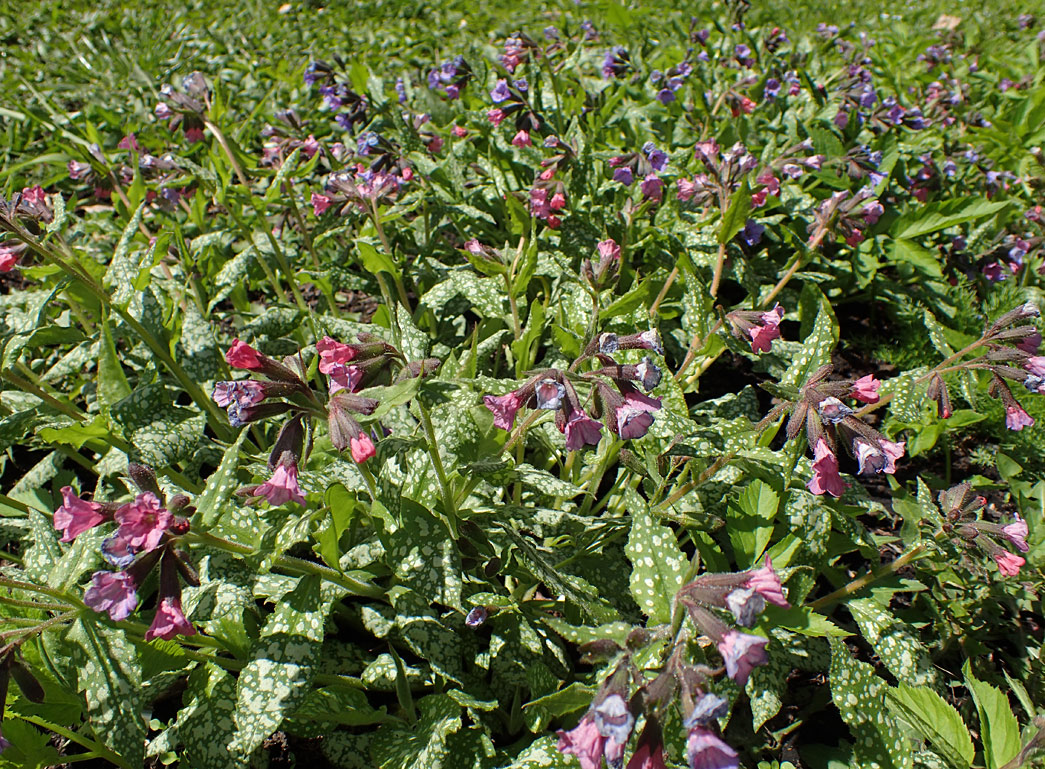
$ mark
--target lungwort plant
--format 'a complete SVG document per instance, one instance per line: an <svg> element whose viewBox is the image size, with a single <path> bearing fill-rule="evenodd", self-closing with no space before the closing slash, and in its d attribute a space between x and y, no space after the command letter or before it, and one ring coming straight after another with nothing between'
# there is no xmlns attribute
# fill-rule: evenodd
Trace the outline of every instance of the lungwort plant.
<svg viewBox="0 0 1045 769"><path fill-rule="evenodd" d="M1042 591L1045 491L1040 439L1045 373L1041 334L1045 95L1036 18L978 11L965 18L912 9L906 18L783 27L769 10L731 2L690 15L657 6L486 6L377 4L372 13L295 2L256 16L210 4L62 13L49 1L3 21L7 68L0 211L0 534L0 766L234 767L299 765L434 769L831 767L1009 769L1032 764L1045 744Z"/></svg>

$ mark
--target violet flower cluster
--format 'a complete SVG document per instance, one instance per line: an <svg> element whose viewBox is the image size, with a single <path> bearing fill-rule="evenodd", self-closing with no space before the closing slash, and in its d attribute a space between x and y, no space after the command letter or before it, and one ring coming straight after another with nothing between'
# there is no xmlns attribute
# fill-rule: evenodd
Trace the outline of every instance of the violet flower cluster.
<svg viewBox="0 0 1045 769"><path fill-rule="evenodd" d="M216 382L212 396L216 404L227 409L230 422L235 427L276 416L287 416L269 454L268 465L273 474L266 483L241 489L236 493L254 503L264 499L275 507L291 500L304 507L306 501L298 481L298 467L302 459L304 434L312 419L326 420L330 442L339 452L348 449L354 462L361 464L375 456L377 433L363 428L358 420L373 414L380 402L359 393L367 387L390 384L395 370L397 380L428 375L440 365L437 359L408 362L396 348L371 334L360 332L356 344L343 344L326 335L317 342L318 372L326 377L325 389L318 391L311 387L300 355L287 357L281 362L268 357L237 338L224 357L230 366L264 376L266 380L250 379Z"/></svg>
<svg viewBox="0 0 1045 769"><path fill-rule="evenodd" d="M571 731L560 730L558 750L577 757L583 769L624 767L624 755L635 734L636 719L644 717L644 725L634 741L634 748L625 769L666 769L662 727L668 707L679 703L687 732L686 751L690 769L739 769L738 752L722 739L717 720L729 714L729 701L711 690L712 679L724 673L743 688L753 669L768 662L766 638L739 630L722 619L727 616L740 627L750 627L768 603L785 608L790 608L779 578L767 557L763 566L742 572L703 575L680 589L675 601L686 610L695 628L714 644L723 661L720 669L687 664L682 657L688 643L679 636L662 671L653 681L632 666L630 652L611 643L614 652L625 656L598 691L588 711ZM658 630L638 630L628 639L628 650L657 637ZM629 696L632 686L638 689Z"/></svg>
<svg viewBox="0 0 1045 769"><path fill-rule="evenodd" d="M84 596L84 603L95 611L107 613L113 621L124 620L134 612L139 602L138 591L152 572L159 567L159 587L154 618L145 635L146 640L157 638L170 639L178 635L193 635L196 631L184 614L181 604L181 581L197 587L200 582L184 550L179 548L181 536L189 532L189 517L195 511L186 495L178 494L168 502L157 484L152 469L131 463L127 471L140 492L133 501L125 504L101 503L79 498L68 485L62 488L63 504L55 511L53 521L56 529L62 532L62 542L71 542L86 531L113 522L117 524L115 531L102 542L101 551L103 558L120 571L96 571Z"/></svg>
<svg viewBox="0 0 1045 769"><path fill-rule="evenodd" d="M944 515L943 532L955 544L966 547L975 546L987 554L995 563L1001 576L1018 576L1021 567L1026 563L1025 559L999 543L1004 543L1023 553L1030 551L1027 541L1029 530L1026 522L1018 514L1014 514L1014 520L1005 524L993 523L980 519L979 515L988 503L984 497L973 494L970 484L963 483L939 493L938 501Z"/></svg>
<svg viewBox="0 0 1045 769"><path fill-rule="evenodd" d="M509 432L513 429L517 412L523 408L553 411L557 428L565 435L565 446L570 452L597 445L601 439L603 427L624 440L642 438L654 422L654 413L662 408L660 400L642 393L636 384L648 393L660 383L661 369L646 355L639 364L620 364L611 356L619 350L644 349L663 353L658 336L654 330L626 336L606 333L597 336L568 370L548 369L536 373L517 389L499 396L485 394L483 403L494 414L494 425ZM576 373L576 366L588 359L595 359L600 366L592 371ZM577 390L578 386L586 388L589 396L583 402Z"/></svg>

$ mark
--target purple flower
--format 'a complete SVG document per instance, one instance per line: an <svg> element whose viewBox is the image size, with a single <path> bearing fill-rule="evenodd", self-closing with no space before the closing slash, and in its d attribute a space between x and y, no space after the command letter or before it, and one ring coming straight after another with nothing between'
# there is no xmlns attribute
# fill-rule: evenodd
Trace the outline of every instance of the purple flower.
<svg viewBox="0 0 1045 769"><path fill-rule="evenodd" d="M656 147L652 142L648 142L643 146L642 150L654 171L662 171L668 163L668 155L664 152Z"/></svg>
<svg viewBox="0 0 1045 769"><path fill-rule="evenodd" d="M775 78L768 78L764 86L763 95L763 99L771 100L775 99L779 93L781 85L780 81Z"/></svg>
<svg viewBox="0 0 1045 769"><path fill-rule="evenodd" d="M683 722L684 726L690 729L707 724L712 721L726 716L729 710L729 703L726 699L712 693L703 693L694 704L693 709Z"/></svg>
<svg viewBox="0 0 1045 769"><path fill-rule="evenodd" d="M817 410L821 419L830 424L837 424L854 413L852 408L849 407L837 398L830 396L822 400L817 406Z"/></svg>
<svg viewBox="0 0 1045 769"><path fill-rule="evenodd" d="M737 60L742 66L749 67L754 63L751 50L746 44L737 44L734 49L734 55Z"/></svg>
<svg viewBox="0 0 1045 769"><path fill-rule="evenodd" d="M397 99L400 104L404 104L407 100L407 96L405 83L402 77L397 77L395 83L395 90L397 97Z"/></svg>
<svg viewBox="0 0 1045 769"><path fill-rule="evenodd" d="M366 156L370 154L371 149L377 147L379 143L379 138L377 134L373 132L365 132L359 136L357 143L357 155Z"/></svg>
<svg viewBox="0 0 1045 769"><path fill-rule="evenodd" d="M633 173L630 167L625 166L616 169L613 174L613 179L618 182L626 186L630 186L633 183L634 179Z"/></svg>
<svg viewBox="0 0 1045 769"><path fill-rule="evenodd" d="M494 103L500 103L510 98L511 93L506 79L499 79L494 87L490 92L490 96Z"/></svg>
<svg viewBox="0 0 1045 769"><path fill-rule="evenodd" d="M619 757L628 741L634 725L634 718L623 698L618 694L610 694L592 710L594 721L601 736L605 738L604 752L612 765L614 760Z"/></svg>
<svg viewBox="0 0 1045 769"><path fill-rule="evenodd" d="M746 245L750 247L756 247L760 242L765 230L764 226L752 219L748 219L743 229L740 234L741 238Z"/></svg>
<svg viewBox="0 0 1045 769"><path fill-rule="evenodd" d="M640 186L643 198L655 202L660 202L663 194L663 181L655 174L649 174L643 180Z"/></svg>
<svg viewBox="0 0 1045 769"><path fill-rule="evenodd" d="M465 618L465 625L471 628L476 628L484 624L488 617L488 610L484 607L480 606L472 609Z"/></svg>
<svg viewBox="0 0 1045 769"><path fill-rule="evenodd" d="M101 554L106 561L117 568L125 568L133 562L138 550L130 546L127 540L116 533L103 540L101 547Z"/></svg>
<svg viewBox="0 0 1045 769"><path fill-rule="evenodd" d="M557 747L561 753L577 756L581 769L602 769L604 746L604 739L595 723L594 715L589 711L582 719L575 728L567 732L562 730L558 732L559 741Z"/></svg>
<svg viewBox="0 0 1045 769"><path fill-rule="evenodd" d="M768 639L731 629L725 635L717 645L725 663L727 675L743 687L746 683L751 671L756 667L768 663L768 656L764 648L768 643Z"/></svg>
<svg viewBox="0 0 1045 769"><path fill-rule="evenodd" d="M113 621L120 621L127 618L134 609L137 603L137 598L134 580L124 572L108 572L101 571L93 573L91 586L84 593L84 603L93 610L100 612L107 612Z"/></svg>
<svg viewBox="0 0 1045 769"><path fill-rule="evenodd" d="M602 424L588 416L584 411L574 410L571 414L563 429L566 439L566 450L578 450L587 445L598 445L601 438Z"/></svg>
<svg viewBox="0 0 1045 769"><path fill-rule="evenodd" d="M687 756L691 769L739 769L738 753L712 732L702 727L695 727L690 730L687 740Z"/></svg>
<svg viewBox="0 0 1045 769"><path fill-rule="evenodd" d="M880 450L869 442L861 438L857 438L854 443L860 474L882 473L891 474L895 473L895 461L903 456L905 448L905 442L891 442L883 439L879 441L881 448Z"/></svg>
<svg viewBox="0 0 1045 769"><path fill-rule="evenodd" d="M1015 514L1015 521L1002 527L1003 535L1017 547L1021 552L1028 552L1029 547L1026 541L1029 531L1026 521L1021 518L1018 514Z"/></svg>
<svg viewBox="0 0 1045 769"><path fill-rule="evenodd" d="M253 496L264 496L272 506L280 506L292 500L302 506L306 504L305 498L298 484L298 470L295 462L285 463L281 462L276 468L271 478L266 482L257 487L253 492Z"/></svg>

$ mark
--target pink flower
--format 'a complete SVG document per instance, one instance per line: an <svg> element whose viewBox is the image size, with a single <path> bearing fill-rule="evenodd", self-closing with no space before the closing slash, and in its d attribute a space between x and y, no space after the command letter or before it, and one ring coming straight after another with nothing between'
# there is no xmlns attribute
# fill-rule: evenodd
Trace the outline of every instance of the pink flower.
<svg viewBox="0 0 1045 769"><path fill-rule="evenodd" d="M118 144L118 149L127 150L133 150L139 153L142 151L140 146L137 141L135 134L131 133L121 139L121 140Z"/></svg>
<svg viewBox="0 0 1045 769"><path fill-rule="evenodd" d="M105 522L106 518L101 512L102 506L96 502L83 500L74 494L71 487L65 486L60 490L63 497L63 504L54 512L53 523L55 529L63 532L61 542L71 542L82 533Z"/></svg>
<svg viewBox="0 0 1045 769"><path fill-rule="evenodd" d="M654 174L649 174L642 181L640 187L643 198L655 202L661 202L663 194L663 182L659 177Z"/></svg>
<svg viewBox="0 0 1045 769"><path fill-rule="evenodd" d="M197 126L193 127L186 127L184 131L185 138L189 144L194 144L204 140L204 133L202 128Z"/></svg>
<svg viewBox="0 0 1045 769"><path fill-rule="evenodd" d="M332 199L325 195L317 193L312 193L311 198L311 202L315 216L319 217L332 205Z"/></svg>
<svg viewBox="0 0 1045 769"><path fill-rule="evenodd" d="M16 265L19 258L20 251L13 246L4 243L0 245L0 272L10 272Z"/></svg>
<svg viewBox="0 0 1045 769"><path fill-rule="evenodd" d="M178 635L190 636L196 634L196 630L184 615L179 598L174 596L164 596L161 600L153 621L145 635L145 640L150 641L156 638L161 638L169 641Z"/></svg>
<svg viewBox="0 0 1045 769"><path fill-rule="evenodd" d="M1018 575L1020 568L1026 563L1025 559L1006 550L1000 550L992 555L996 562L1000 573L1004 576L1014 576Z"/></svg>
<svg viewBox="0 0 1045 769"><path fill-rule="evenodd" d="M850 394L853 398L861 402L870 404L877 403L880 398L877 391L882 383L870 374L855 381Z"/></svg>
<svg viewBox="0 0 1045 769"><path fill-rule="evenodd" d="M739 769L738 753L709 730L698 726L690 730L687 740L687 754L691 769Z"/></svg>
<svg viewBox="0 0 1045 769"><path fill-rule="evenodd" d="M608 259L619 260L621 253L621 247L612 239L607 239L599 242L597 246L601 259Z"/></svg>
<svg viewBox="0 0 1045 769"><path fill-rule="evenodd" d="M767 602L783 608L791 608L786 598L779 577L773 569L770 557L766 555L764 564L761 568L751 571L749 577L744 583L744 587L754 590Z"/></svg>
<svg viewBox="0 0 1045 769"><path fill-rule="evenodd" d="M253 496L264 496L272 506L278 506L292 500L304 507L306 502L298 483L298 471L296 463L291 462L287 464L282 463L277 466L270 480L254 489Z"/></svg>
<svg viewBox="0 0 1045 769"><path fill-rule="evenodd" d="M517 411L522 405L522 400L517 392L513 391L500 396L485 395L483 399L484 404L494 415L494 425L499 428L508 431L512 430Z"/></svg>
<svg viewBox="0 0 1045 769"><path fill-rule="evenodd" d="M107 612L111 620L120 621L127 618L137 605L137 598L134 580L127 574L123 572L108 572L100 571L93 574L91 586L84 593L84 603L90 608L98 612Z"/></svg>
<svg viewBox="0 0 1045 769"><path fill-rule="evenodd" d="M1027 552L1029 548L1026 538L1029 534L1029 530L1026 522L1016 513L1015 521L1002 527L1003 535L1017 547L1021 552Z"/></svg>
<svg viewBox="0 0 1045 769"><path fill-rule="evenodd" d="M554 211L559 211L566 207L566 198L562 192L556 192L549 201L549 207Z"/></svg>
<svg viewBox="0 0 1045 769"><path fill-rule="evenodd" d="M730 629L718 644L718 649L725 663L727 675L743 687L749 677L751 670L768 662L768 656L764 648L768 643L768 639Z"/></svg>
<svg viewBox="0 0 1045 769"><path fill-rule="evenodd" d="M860 474L880 473L893 474L895 470L895 460L904 456L905 442L894 443L883 439L879 441L881 450L862 438L857 438L854 443Z"/></svg>
<svg viewBox="0 0 1045 769"><path fill-rule="evenodd" d="M696 142L695 149L695 154L697 159L710 160L717 158L720 148L716 140L712 139Z"/></svg>
<svg viewBox="0 0 1045 769"><path fill-rule="evenodd" d="M439 153L444 144L444 138L437 136L430 139L427 145L427 150L433 154Z"/></svg>
<svg viewBox="0 0 1045 769"><path fill-rule="evenodd" d="M113 516L119 525L118 534L130 547L140 551L148 552L159 546L161 538L168 527L173 521L173 515L163 507L158 498L151 492L143 492L132 502L118 509Z"/></svg>
<svg viewBox="0 0 1045 769"><path fill-rule="evenodd" d="M624 403L616 411L618 433L622 439L634 439L643 437L648 431L654 420L651 413L661 408L660 399L652 398L636 391L630 391L625 393Z"/></svg>
<svg viewBox="0 0 1045 769"><path fill-rule="evenodd" d="M467 129L462 126L456 125L452 128L452 132L456 137L461 138L467 137L468 133Z"/></svg>
<svg viewBox="0 0 1045 769"><path fill-rule="evenodd" d="M678 187L677 198L681 201L688 201L692 199L696 191L696 185L692 180L681 178L677 180L677 189Z"/></svg>
<svg viewBox="0 0 1045 769"><path fill-rule="evenodd" d="M820 438L816 445L813 465L814 477L806 484L810 492L816 495L822 495L826 493L839 498L844 492L846 484L842 480L838 472L838 464L837 459L824 439Z"/></svg>
<svg viewBox="0 0 1045 769"><path fill-rule="evenodd" d="M506 117L505 113L499 108L493 108L487 112L487 119L496 127L498 127Z"/></svg>
<svg viewBox="0 0 1045 769"><path fill-rule="evenodd" d="M864 238L862 232L855 228L845 239L846 244L852 247L857 246Z"/></svg>
<svg viewBox="0 0 1045 769"><path fill-rule="evenodd" d="M1025 427L1029 427L1034 425L1035 421L1023 408L1016 404L1006 406L1006 425L1008 429L1015 431L1020 431Z"/></svg>
<svg viewBox="0 0 1045 769"><path fill-rule="evenodd" d="M604 746L604 739L594 721L593 715L589 712L582 719L575 728L567 732L562 730L558 732L558 750L562 753L576 756L580 763L581 769L602 769Z"/></svg>
<svg viewBox="0 0 1045 769"><path fill-rule="evenodd" d="M752 340L752 352L757 353L770 351L772 340L780 338L779 325L784 315L784 309L778 304L771 310L761 314L762 325L756 325L747 330Z"/></svg>
<svg viewBox="0 0 1045 769"><path fill-rule="evenodd" d="M639 738L636 748L625 769L666 769L663 753L663 746L660 729L651 719L647 724Z"/></svg>
<svg viewBox="0 0 1045 769"><path fill-rule="evenodd" d="M348 363L356 357L357 351L355 347L346 344L340 343L328 336L324 337L316 343L316 349L320 357L318 368L321 373L329 374L336 365Z"/></svg>
<svg viewBox="0 0 1045 769"><path fill-rule="evenodd" d="M311 133L302 144L302 153L307 157L311 159L321 148L319 141Z"/></svg>
<svg viewBox="0 0 1045 769"><path fill-rule="evenodd" d="M360 432L359 435L350 439L349 444L350 451L353 459L357 464L361 464L376 455L376 448L370 436L365 432Z"/></svg>
<svg viewBox="0 0 1045 769"><path fill-rule="evenodd" d="M239 368L249 370L254 370L259 369L262 365L261 357L257 351L242 341L235 339L232 345L226 353L225 358L227 363L234 368Z"/></svg>
<svg viewBox="0 0 1045 769"><path fill-rule="evenodd" d="M578 450L587 445L598 445L601 438L602 423L592 419L585 413L579 410L574 410L570 416L564 428L567 450Z"/></svg>
<svg viewBox="0 0 1045 769"><path fill-rule="evenodd" d="M1024 368L1030 373L1039 377L1045 377L1045 356L1033 356L1024 361Z"/></svg>
<svg viewBox="0 0 1045 769"><path fill-rule="evenodd" d="M327 373L330 379L329 392L332 395L342 390L347 390L350 392L357 392L364 373L362 368L358 366L339 364L334 364Z"/></svg>
<svg viewBox="0 0 1045 769"><path fill-rule="evenodd" d="M520 129L515 135L512 140L512 144L517 147L527 147L532 146L532 141L530 137L529 132L524 129Z"/></svg>
<svg viewBox="0 0 1045 769"><path fill-rule="evenodd" d="M69 178L73 180L79 180L85 177L91 169L90 163L88 163L72 160L67 162L67 167Z"/></svg>

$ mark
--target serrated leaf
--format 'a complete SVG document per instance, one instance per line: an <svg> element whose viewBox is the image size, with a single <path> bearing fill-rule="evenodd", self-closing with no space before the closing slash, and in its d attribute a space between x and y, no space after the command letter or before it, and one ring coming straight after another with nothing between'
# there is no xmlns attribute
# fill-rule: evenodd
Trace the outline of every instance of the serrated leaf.
<svg viewBox="0 0 1045 769"><path fill-rule="evenodd" d="M980 732L984 747L984 754L988 769L1000 769L1018 754L1021 746L1019 726L1013 713L1007 696L993 685L975 678L968 658L963 665L963 675L967 686L974 699L980 720Z"/></svg>
<svg viewBox="0 0 1045 769"><path fill-rule="evenodd" d="M632 594L636 602L647 616L651 625L670 622L673 598L682 586L685 571L688 565L687 560L679 550L676 537L672 530L656 523L643 502L635 495L628 502L632 522L631 531L625 550L632 565L630 584Z"/></svg>
<svg viewBox="0 0 1045 769"><path fill-rule="evenodd" d="M957 710L931 689L924 687L915 687L901 682L896 689L889 689L887 703L889 707L910 723L920 734L931 742L935 750L956 769L968 769L974 758L975 750L966 726Z"/></svg>
<svg viewBox="0 0 1045 769"><path fill-rule="evenodd" d="M144 762L146 726L142 712L141 675L137 653L122 629L95 624L84 618L78 618L72 625L67 637L74 647L74 656L78 665L77 681L79 691L83 692L86 699L88 719L97 738L126 760L130 766L141 766Z"/></svg>

